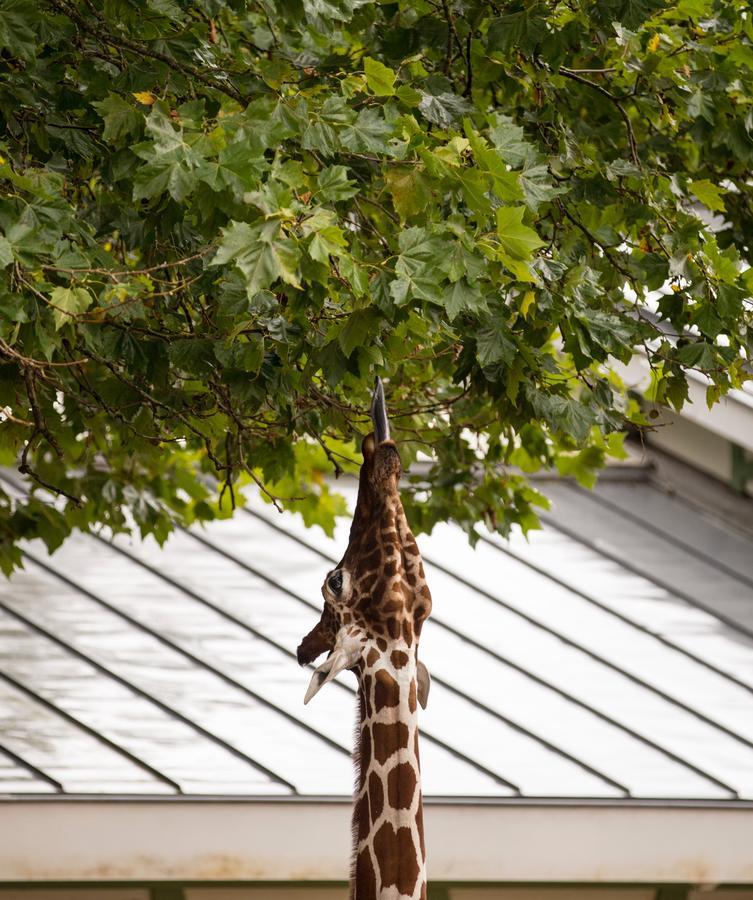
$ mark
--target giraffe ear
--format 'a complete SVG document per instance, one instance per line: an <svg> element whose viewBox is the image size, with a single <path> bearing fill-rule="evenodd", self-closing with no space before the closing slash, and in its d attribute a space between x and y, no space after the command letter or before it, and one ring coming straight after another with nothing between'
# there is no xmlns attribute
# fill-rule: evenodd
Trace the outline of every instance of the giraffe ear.
<svg viewBox="0 0 753 900"><path fill-rule="evenodd" d="M418 700L422 708L426 710L431 681L430 675L426 665L418 659L417 664L417 694Z"/></svg>
<svg viewBox="0 0 753 900"><path fill-rule="evenodd" d="M361 658L363 646L363 641L358 635L348 634L341 628L337 635L334 648L325 662L315 669L304 698L304 704L307 704L320 689L342 671L353 667Z"/></svg>

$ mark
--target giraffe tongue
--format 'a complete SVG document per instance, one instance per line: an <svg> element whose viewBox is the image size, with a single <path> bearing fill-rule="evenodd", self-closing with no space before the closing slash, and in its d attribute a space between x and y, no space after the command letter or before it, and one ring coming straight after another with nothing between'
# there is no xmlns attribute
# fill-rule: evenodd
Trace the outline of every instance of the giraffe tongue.
<svg viewBox="0 0 753 900"><path fill-rule="evenodd" d="M377 376L372 398L371 413L375 436L376 444L378 445L390 439L390 435L389 422L387 416L383 385L380 378Z"/></svg>

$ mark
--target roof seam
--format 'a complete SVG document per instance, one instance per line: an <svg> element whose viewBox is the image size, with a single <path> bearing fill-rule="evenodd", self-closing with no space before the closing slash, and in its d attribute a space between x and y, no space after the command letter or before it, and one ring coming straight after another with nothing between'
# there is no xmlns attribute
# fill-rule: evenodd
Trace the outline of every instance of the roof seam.
<svg viewBox="0 0 753 900"><path fill-rule="evenodd" d="M607 722L665 755L673 761L690 769L725 790L736 796L734 789L645 737L546 681L536 676L497 653L490 650L435 616L431 620L438 626L505 665L507 665L527 677L554 691L565 699ZM631 793L627 787L584 761L551 743L546 739L493 709L470 697L436 676L436 680L473 703L493 717L502 721L590 773L600 778L606 783L623 791L630 797ZM333 557L267 519L256 512L245 508L242 510L267 526L285 535L290 539L311 550L328 562L336 562ZM310 606L309 602L299 598L303 602Z"/></svg>
<svg viewBox="0 0 753 900"><path fill-rule="evenodd" d="M140 620L111 603L90 593L90 598L135 628L149 635L171 650L186 658L199 668L206 670L226 683L282 716L296 726L318 738L333 749L350 757L350 751L334 740L321 733L252 689L169 638L148 626ZM110 543L99 538L109 548L115 550L133 562L140 564L138 559ZM159 576L159 572L145 565L152 574ZM171 579L171 584L180 590L178 584Z"/></svg>
<svg viewBox="0 0 753 900"><path fill-rule="evenodd" d="M433 615L432 620L435 624L489 656L558 694L569 701L641 742L736 797L739 793L729 785L687 760L637 731L553 684L476 641ZM258 513L244 508L243 511L256 518L269 527L286 535L292 540L310 549L326 560L332 561L333 557L314 547L301 538L288 532ZM467 586L506 608L505 604L497 600L486 592L430 560L424 555L426 562L434 566ZM510 611L527 618L523 614L511 609ZM566 639L555 633L557 637L568 643ZM302 600L307 605L311 606L308 601ZM588 764L581 762L586 769ZM565 751L558 750L562 756ZM284 590L294 596L289 590ZM490 710L491 714L495 715L494 711Z"/></svg>
<svg viewBox="0 0 753 900"><path fill-rule="evenodd" d="M663 528L622 507L600 494L597 490L587 491L580 486L564 480L565 487L590 501L607 509L658 536L673 546L694 557L702 559L706 564L724 573L734 580L753 588L753 579L721 561L715 559L703 550L694 547L668 532Z"/></svg>
<svg viewBox="0 0 753 900"><path fill-rule="evenodd" d="M610 607L593 596L517 553L508 546L502 546L494 542L484 535L479 535L482 541L502 553L553 582L592 605L629 626L654 639L676 652L692 660L698 664L753 694L753 686L741 680L692 652L675 643L661 634L652 630L622 613Z"/></svg>
<svg viewBox="0 0 753 900"><path fill-rule="evenodd" d="M426 561L461 583L528 622L576 649L605 666L675 706L746 746L753 750L753 742L669 694L590 649L523 612L480 587L472 584L456 573L424 555Z"/></svg>
<svg viewBox="0 0 753 900"><path fill-rule="evenodd" d="M247 754L145 690L136 685L79 649L0 601L0 606L10 612L29 627L60 646L68 652L89 664L103 674L154 705L168 715L181 722L245 762L277 783L290 789L293 793L297 793L296 788L289 782L255 760ZM38 566L82 594L104 606L108 604L52 567L42 562L27 551L23 551L25 556Z"/></svg>
<svg viewBox="0 0 753 900"><path fill-rule="evenodd" d="M164 773L79 719L4 671L0 670L0 677L17 689L21 691L41 705L50 710L63 719L127 759L138 767L146 771L158 780L173 788L178 794L183 793L180 785ZM23 617L0 602L0 607L23 623L28 624Z"/></svg>
<svg viewBox="0 0 753 900"><path fill-rule="evenodd" d="M650 573L646 572L643 568L621 557L607 549L598 546L592 541L580 535L574 530L556 521L544 513L538 513L540 520L555 530L619 565L628 571L648 581L654 585L691 606L702 610L731 629L744 635L748 638L753 639L753 631L735 620L721 613L683 591Z"/></svg>
<svg viewBox="0 0 753 900"><path fill-rule="evenodd" d="M38 767L31 763L4 744L0 744L0 751L12 761L32 774L39 779L49 783L58 792L63 792L63 787L61 783Z"/></svg>
<svg viewBox="0 0 753 900"><path fill-rule="evenodd" d="M211 550L221 555L282 592L294 600L303 604L308 608L318 612L317 606L279 584L258 570L204 538L189 530L179 526L186 534ZM421 733L424 738L440 746L455 757L461 760L494 780L498 783L508 787L522 796L520 788L512 782L448 744L429 731L421 728ZM337 680L333 680L333 684L347 691L353 696L355 692ZM285 653L290 653L282 648Z"/></svg>

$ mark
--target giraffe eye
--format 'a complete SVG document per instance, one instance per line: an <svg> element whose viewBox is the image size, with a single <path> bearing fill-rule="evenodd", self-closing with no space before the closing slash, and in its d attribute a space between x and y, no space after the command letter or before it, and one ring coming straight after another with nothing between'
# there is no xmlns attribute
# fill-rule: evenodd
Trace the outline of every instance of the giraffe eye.
<svg viewBox="0 0 753 900"><path fill-rule="evenodd" d="M334 594L338 594L341 592L343 584L343 575L341 570L337 570L328 577L327 583L330 589Z"/></svg>

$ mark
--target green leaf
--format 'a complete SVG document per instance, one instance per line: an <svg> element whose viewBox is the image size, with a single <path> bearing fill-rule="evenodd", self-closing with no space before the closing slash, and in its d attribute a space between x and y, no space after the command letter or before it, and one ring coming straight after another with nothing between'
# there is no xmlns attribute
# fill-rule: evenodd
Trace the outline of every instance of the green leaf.
<svg viewBox="0 0 753 900"><path fill-rule="evenodd" d="M515 124L513 118L500 114L496 114L491 118L492 124L489 133L493 143L503 160L514 167L518 167L534 159L536 155L536 147L526 140L523 128Z"/></svg>
<svg viewBox="0 0 753 900"><path fill-rule="evenodd" d="M408 85L405 84L398 87L395 92L397 98L405 105L412 108L417 107L420 102L422 97L422 93Z"/></svg>
<svg viewBox="0 0 753 900"><path fill-rule="evenodd" d="M708 208L713 211L725 211L725 206L722 196L727 190L720 187L705 179L690 182L688 186L692 194L696 197Z"/></svg>
<svg viewBox="0 0 753 900"><path fill-rule="evenodd" d="M228 228L223 230L223 236L218 249L210 264L215 266L233 262L245 276L247 292L250 299L260 291L269 287L278 279L297 287L301 286L297 274L300 251L292 240L280 237L280 222L271 221L252 226L247 223L233 222Z"/></svg>
<svg viewBox="0 0 753 900"><path fill-rule="evenodd" d="M12 246L5 236L0 235L0 268L5 268L14 261L14 258Z"/></svg>
<svg viewBox="0 0 753 900"><path fill-rule="evenodd" d="M546 34L546 27L538 4L534 3L531 8L510 13L492 20L488 28L487 43L489 51L493 52L508 53L518 46L523 52L530 52L537 47Z"/></svg>
<svg viewBox="0 0 753 900"><path fill-rule="evenodd" d="M497 150L487 147L483 139L475 132L470 121L465 119L464 129L479 170L491 178L494 192L500 200L507 201L519 200L524 198L518 174L509 170L506 164Z"/></svg>
<svg viewBox="0 0 753 900"><path fill-rule="evenodd" d="M199 182L198 168L202 159L184 140L182 130L174 128L170 117L161 104L155 104L146 121L146 129L153 140L135 145L132 149L146 164L138 168L133 180L133 200L154 199L167 191L177 203L182 203L194 190Z"/></svg>
<svg viewBox="0 0 753 900"><path fill-rule="evenodd" d="M639 252L634 252L633 257L637 260L637 265L645 281L646 287L650 290L657 290L662 287L669 277L669 270L666 258L657 253L649 253L643 254Z"/></svg>
<svg viewBox="0 0 753 900"><path fill-rule="evenodd" d="M107 96L104 100L90 104L99 112L104 121L103 139L115 145L121 145L126 137L139 132L144 121L144 116L121 96L109 91Z"/></svg>
<svg viewBox="0 0 753 900"><path fill-rule="evenodd" d="M344 148L357 153L385 153L388 149L387 138L393 133L393 126L389 123L374 109L367 108L360 111L356 120L353 124L345 127L340 133L340 140Z"/></svg>
<svg viewBox="0 0 753 900"><path fill-rule="evenodd" d="M341 256L347 245L344 234L338 226L329 225L315 232L308 249L311 258L325 265L329 264L330 256Z"/></svg>
<svg viewBox="0 0 753 900"><path fill-rule="evenodd" d="M394 86L396 77L395 72L377 60L367 57L364 60L364 68L367 84L372 93L378 96L392 96L395 92Z"/></svg>
<svg viewBox="0 0 753 900"><path fill-rule="evenodd" d="M417 108L427 120L443 129L448 129L459 123L463 117L473 110L465 99L450 92L444 92L437 95L427 93L423 93Z"/></svg>
<svg viewBox="0 0 753 900"><path fill-rule="evenodd" d="M365 309L357 310L350 315L345 324L338 334L338 342L346 357L350 357L355 349L365 345L373 335L379 319L377 311L370 307Z"/></svg>
<svg viewBox="0 0 753 900"><path fill-rule="evenodd" d="M516 346L512 338L507 322L499 317L489 317L481 322L476 332L477 359L482 366L487 366L494 363L501 363L507 366L511 365L516 355Z"/></svg>
<svg viewBox="0 0 753 900"><path fill-rule="evenodd" d="M189 171L179 162L170 162L164 161L141 167L134 178L133 199L136 201L158 197L167 191L177 203L181 203L188 197L198 183L197 175Z"/></svg>
<svg viewBox="0 0 753 900"><path fill-rule="evenodd" d="M171 345L168 352L172 362L181 370L194 376L205 376L211 373L215 367L215 357L213 341L205 338L197 338L179 341Z"/></svg>
<svg viewBox="0 0 753 900"><path fill-rule="evenodd" d="M519 178L526 204L532 211L537 212L540 205L553 199L567 192L567 187L553 184L548 169L546 165L536 165L521 172Z"/></svg>
<svg viewBox="0 0 753 900"><path fill-rule="evenodd" d="M470 286L465 279L461 279L445 287L442 298L442 302L448 314L450 321L454 320L460 313L465 311L474 312L484 311L487 305L485 299L478 286Z"/></svg>
<svg viewBox="0 0 753 900"><path fill-rule="evenodd" d="M430 182L422 171L414 167L403 168L395 167L390 167L384 176L387 189L392 197L394 207L402 221L425 211L431 200L431 193Z"/></svg>
<svg viewBox="0 0 753 900"><path fill-rule="evenodd" d="M196 177L205 183L214 191L231 190L237 200L241 200L245 193L253 191L258 186L261 175L268 166L263 154L263 150L246 141L237 141L222 149L216 162L201 160L196 167Z"/></svg>
<svg viewBox="0 0 753 900"><path fill-rule="evenodd" d="M72 322L73 317L87 310L92 302L92 297L88 290L82 287L74 288L59 287L54 288L50 296L50 301L53 306L53 317L57 331L64 325Z"/></svg>
<svg viewBox="0 0 753 900"><path fill-rule="evenodd" d="M359 191L357 184L348 178L348 169L341 165L333 165L324 169L318 174L315 194L318 200L329 201L337 201L346 200L357 195Z"/></svg>
<svg viewBox="0 0 753 900"><path fill-rule="evenodd" d="M402 305L410 297L442 304L442 295L440 286L445 276L443 270L451 248L448 242L424 228L414 227L401 231L398 242L401 251L394 268L400 278L392 283L390 289L393 298L398 305Z"/></svg>
<svg viewBox="0 0 753 900"><path fill-rule="evenodd" d="M692 118L704 118L708 123L713 123L715 114L714 100L699 87L691 96L687 103L687 109L688 115Z"/></svg>
<svg viewBox="0 0 753 900"><path fill-rule="evenodd" d="M36 53L37 39L34 27L37 16L36 7L25 0L4 0L0 5L0 48L6 51L11 58L15 57L30 61L34 60Z"/></svg>
<svg viewBox="0 0 753 900"><path fill-rule="evenodd" d="M501 246L505 252L515 259L528 260L532 258L534 251L545 245L534 230L522 224L523 215L525 211L524 207L499 207L496 212L496 227Z"/></svg>
<svg viewBox="0 0 753 900"><path fill-rule="evenodd" d="M697 342L687 343L678 350L675 355L678 361L684 365L706 371L712 369L716 364L716 360L713 349L706 341L695 341Z"/></svg>
<svg viewBox="0 0 753 900"><path fill-rule="evenodd" d="M491 203L488 196L489 184L480 172L474 169L467 169L458 174L463 198L469 208L482 223L491 213Z"/></svg>

